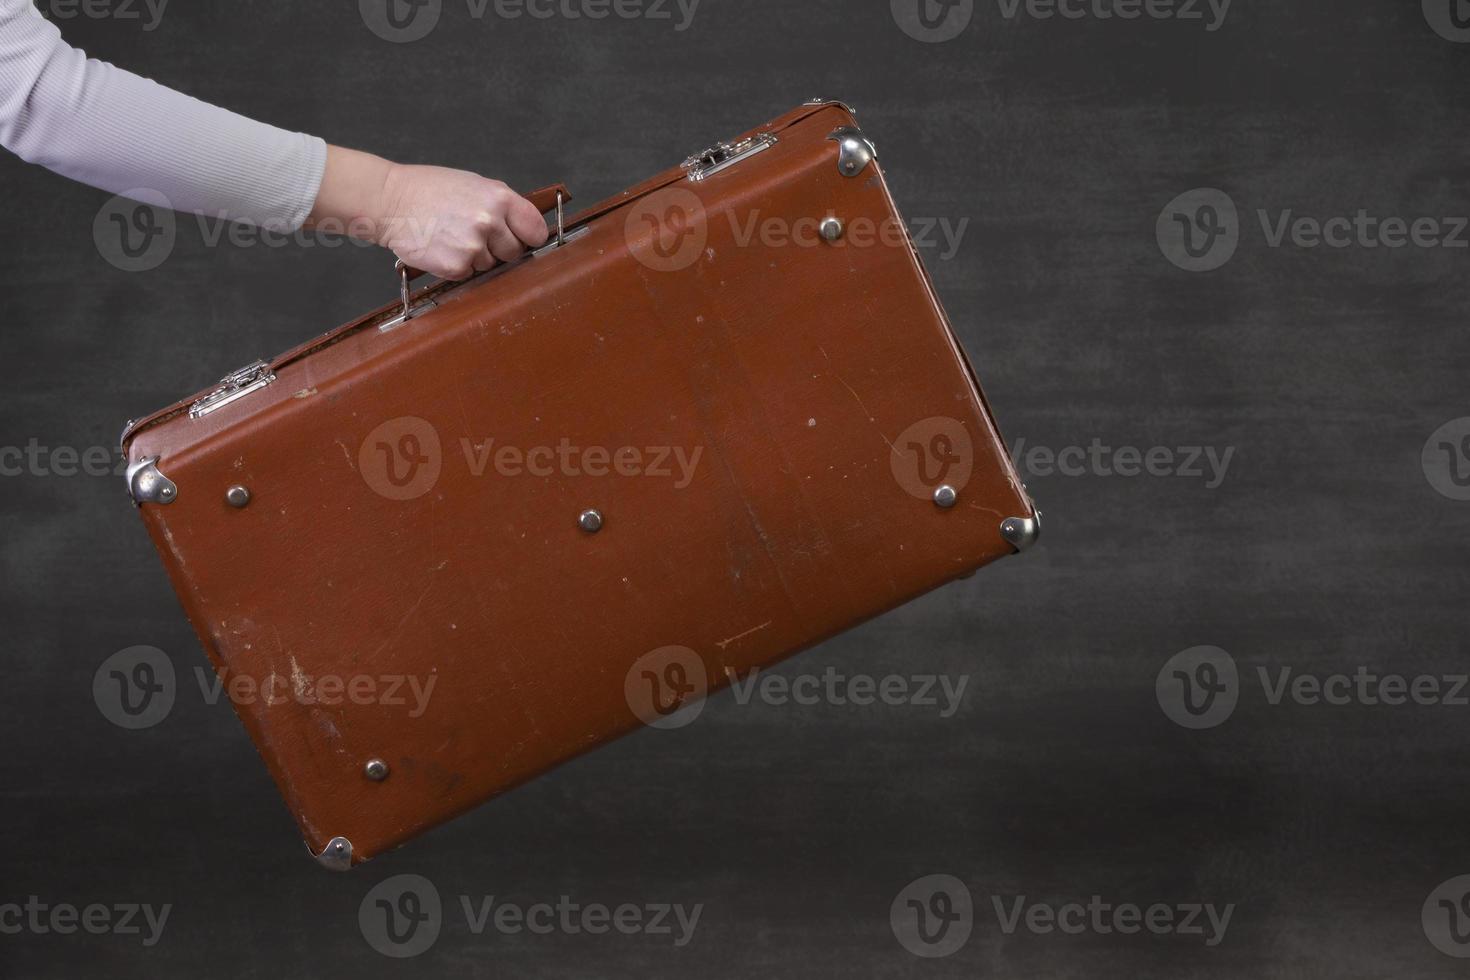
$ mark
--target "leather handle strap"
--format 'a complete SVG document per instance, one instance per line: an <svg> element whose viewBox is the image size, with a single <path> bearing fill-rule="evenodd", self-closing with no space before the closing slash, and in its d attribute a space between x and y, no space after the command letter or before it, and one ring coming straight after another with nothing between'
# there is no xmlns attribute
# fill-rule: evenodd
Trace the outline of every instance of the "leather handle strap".
<svg viewBox="0 0 1470 980"><path fill-rule="evenodd" d="M563 225L561 207L573 197L564 183L557 183L534 191L524 196L543 214L557 212L556 231L559 235ZM406 265L401 260L396 264L404 286L427 274L423 271Z"/></svg>

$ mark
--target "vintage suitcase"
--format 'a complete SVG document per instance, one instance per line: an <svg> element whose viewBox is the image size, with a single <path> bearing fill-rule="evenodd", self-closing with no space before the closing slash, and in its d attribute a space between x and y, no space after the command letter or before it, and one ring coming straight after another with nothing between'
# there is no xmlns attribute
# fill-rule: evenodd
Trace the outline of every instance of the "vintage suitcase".
<svg viewBox="0 0 1470 980"><path fill-rule="evenodd" d="M410 293L405 270L400 302L228 377L217 387L127 426L128 486L192 624L316 857L336 869L368 859L640 724L676 726L704 694L1033 543L1040 523L887 189L873 146L842 103L812 102L563 222L546 249L465 283L436 283ZM560 203L555 187L532 197L545 212Z"/></svg>

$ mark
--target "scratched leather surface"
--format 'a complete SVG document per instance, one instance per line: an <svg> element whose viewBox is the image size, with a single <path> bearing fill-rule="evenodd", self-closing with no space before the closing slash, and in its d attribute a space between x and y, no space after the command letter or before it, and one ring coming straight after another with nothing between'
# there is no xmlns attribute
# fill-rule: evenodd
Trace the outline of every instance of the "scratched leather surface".
<svg viewBox="0 0 1470 980"><path fill-rule="evenodd" d="M189 616L216 668L254 678L407 675L435 682L422 716L375 705L252 702L236 706L314 851L339 834L350 839L360 861L641 724L624 691L629 669L649 652L673 645L697 651L713 690L748 669L774 662L1015 550L998 533L1002 519L1033 512L911 247L770 247L738 243L738 228L754 213L791 222L831 214L878 223L895 216L877 163L855 180L840 176L831 131L854 120L836 106L801 113L771 149L701 183L680 183L705 207L708 247L688 269L664 272L639 261L646 243L616 204L587 222L588 233L561 249L441 297L440 306L392 332L365 329L281 366L271 388L198 421L178 413L136 434L129 457L155 456L180 489L175 504L140 509ZM676 447L699 460L688 481L561 472L507 477L469 465L491 440L508 446ZM938 416L958 421L973 448L973 471L950 511L908 491L894 475L894 441L916 424ZM360 470L364 445L382 425L408 416L428 422L440 443L440 472L430 491L409 501L385 497ZM593 506L607 517L600 534L579 530L576 515ZM223 502L226 488L248 485L252 504L238 511ZM374 757L390 764L387 781L365 780L362 765Z"/></svg>

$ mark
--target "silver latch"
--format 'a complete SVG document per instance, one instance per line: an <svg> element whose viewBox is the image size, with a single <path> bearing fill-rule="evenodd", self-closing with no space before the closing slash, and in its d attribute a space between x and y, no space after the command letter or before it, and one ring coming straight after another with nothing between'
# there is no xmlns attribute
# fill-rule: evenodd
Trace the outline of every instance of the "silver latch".
<svg viewBox="0 0 1470 980"><path fill-rule="evenodd" d="M190 417L195 419L203 417L237 400L274 382L276 378L267 362L258 361L226 376L212 392L194 403L190 410Z"/></svg>
<svg viewBox="0 0 1470 980"><path fill-rule="evenodd" d="M681 166L689 172L690 181L698 182L769 148L779 142L772 133L762 133L733 143L721 142L689 157Z"/></svg>

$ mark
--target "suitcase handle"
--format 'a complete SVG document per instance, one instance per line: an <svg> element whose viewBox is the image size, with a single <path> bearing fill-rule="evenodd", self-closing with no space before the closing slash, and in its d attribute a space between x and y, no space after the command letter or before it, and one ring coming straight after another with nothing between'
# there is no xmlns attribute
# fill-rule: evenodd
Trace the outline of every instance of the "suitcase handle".
<svg viewBox="0 0 1470 980"><path fill-rule="evenodd" d="M573 198L565 184L558 183L532 192L525 196L543 215L554 210L556 214L556 231L558 245L564 240L564 204ZM406 291L409 284L425 275L424 271L407 265L401 259L395 264L399 275L405 310L407 313L408 303Z"/></svg>

